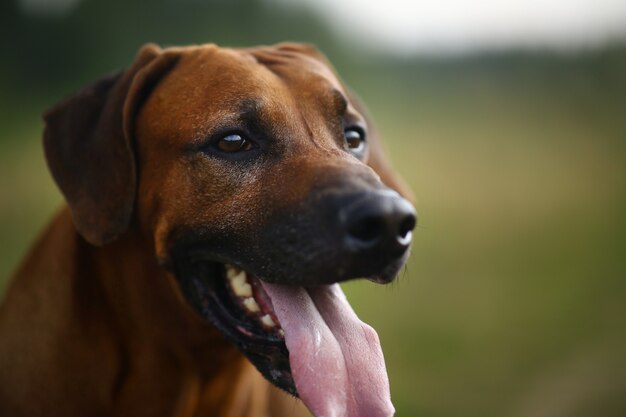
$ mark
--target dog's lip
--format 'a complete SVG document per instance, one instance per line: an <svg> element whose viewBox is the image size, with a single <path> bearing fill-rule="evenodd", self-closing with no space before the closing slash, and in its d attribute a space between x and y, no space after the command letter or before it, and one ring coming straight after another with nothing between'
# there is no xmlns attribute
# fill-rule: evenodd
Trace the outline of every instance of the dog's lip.
<svg viewBox="0 0 626 417"><path fill-rule="evenodd" d="M253 277L259 279L256 275L248 272L232 263L228 263L212 260L214 261L205 261L210 268L217 268L217 279L204 280L203 284L212 291L211 297L217 306L219 306L217 319L221 320L223 324L228 324L233 336L245 337L247 343L280 346L284 345L284 340L280 333L276 331L269 331L263 327L259 321L252 315L248 312L234 293L227 276L228 272L228 268L235 268L246 273L249 279ZM260 300L254 299L258 304ZM198 292L203 289L197 288Z"/></svg>
<svg viewBox="0 0 626 417"><path fill-rule="evenodd" d="M242 313L251 320L244 320L258 326L265 331L268 339L275 339L276 335L282 339L284 333L276 316L270 297L265 291L260 282L260 278L250 273L243 269L231 264L223 264L225 282L230 294L231 299L239 310L239 313ZM249 329L245 328L239 328L241 332L247 335Z"/></svg>
<svg viewBox="0 0 626 417"><path fill-rule="evenodd" d="M292 378L288 351L283 337L278 330L274 331L267 331L256 318L248 317L229 287L225 263L222 259L218 260L214 257L208 257L204 255L177 259L175 273L186 299L203 318L214 325L218 329L243 352L265 377L279 387L293 395L298 395L295 385Z"/></svg>

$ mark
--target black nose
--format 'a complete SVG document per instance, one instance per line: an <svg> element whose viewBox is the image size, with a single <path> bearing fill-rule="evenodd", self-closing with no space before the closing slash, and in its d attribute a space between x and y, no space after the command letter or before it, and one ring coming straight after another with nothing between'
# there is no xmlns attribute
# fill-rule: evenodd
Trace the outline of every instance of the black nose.
<svg viewBox="0 0 626 417"><path fill-rule="evenodd" d="M340 221L343 227L344 235L344 247L353 254L373 254L386 255L392 257L402 255L410 245L412 238L412 231L416 224L417 218L415 209L409 202L392 190L384 190L360 194L340 212Z"/></svg>

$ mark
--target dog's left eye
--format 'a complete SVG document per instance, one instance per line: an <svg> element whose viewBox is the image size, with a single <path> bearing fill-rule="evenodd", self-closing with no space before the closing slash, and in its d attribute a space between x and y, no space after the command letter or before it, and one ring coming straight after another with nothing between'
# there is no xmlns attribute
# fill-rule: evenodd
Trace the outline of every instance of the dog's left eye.
<svg viewBox="0 0 626 417"><path fill-rule="evenodd" d="M231 153L250 150L252 147L252 143L241 135L239 134L229 134L222 137L216 141L215 146L221 151L227 153Z"/></svg>
<svg viewBox="0 0 626 417"><path fill-rule="evenodd" d="M361 129L355 128L348 128L344 130L344 137L347 149L353 153L361 153L365 145L365 137L364 133Z"/></svg>

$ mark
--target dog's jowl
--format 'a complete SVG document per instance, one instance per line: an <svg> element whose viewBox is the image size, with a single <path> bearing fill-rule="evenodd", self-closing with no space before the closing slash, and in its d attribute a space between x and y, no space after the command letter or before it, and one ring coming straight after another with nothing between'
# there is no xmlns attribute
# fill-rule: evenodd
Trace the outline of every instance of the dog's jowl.
<svg viewBox="0 0 626 417"><path fill-rule="evenodd" d="M302 403L317 417L386 417L394 415L385 365L377 333L357 318L337 282L363 277L378 283L390 283L406 261L416 220L415 208L405 199L408 193L387 163L375 131L363 109L320 53L307 45L281 44L270 47L231 49L208 45L164 49L147 44L127 69L94 82L45 113L44 147L49 168L67 203L39 239L16 273L0 311L0 416L230 416L294 416ZM302 399L300 403L271 385Z"/></svg>

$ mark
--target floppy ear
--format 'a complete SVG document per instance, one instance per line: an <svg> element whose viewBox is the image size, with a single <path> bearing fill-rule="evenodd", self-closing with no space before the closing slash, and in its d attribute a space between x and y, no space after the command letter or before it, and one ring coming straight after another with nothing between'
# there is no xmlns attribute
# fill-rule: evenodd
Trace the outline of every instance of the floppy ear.
<svg viewBox="0 0 626 417"><path fill-rule="evenodd" d="M382 182L387 186L393 189L409 200L414 201L414 196L410 189L401 177L394 172L385 151L384 146L367 110L358 97L353 92L346 88L349 101L355 108L366 120L368 126L367 139L369 146L369 151L367 164L380 176ZM330 69L337 79L342 81L334 68L325 55L311 45L302 43L285 42L275 46L282 51L294 52L307 55L323 63Z"/></svg>
<svg viewBox="0 0 626 417"><path fill-rule="evenodd" d="M45 114L44 149L49 168L70 208L75 226L79 232L86 240L95 245L103 245L114 240L126 230L132 215L135 197L137 176L132 137L134 127L133 122L135 114L160 76L174 65L173 55L167 56L157 45L149 44L141 48L129 70L99 80L59 103Z"/></svg>

